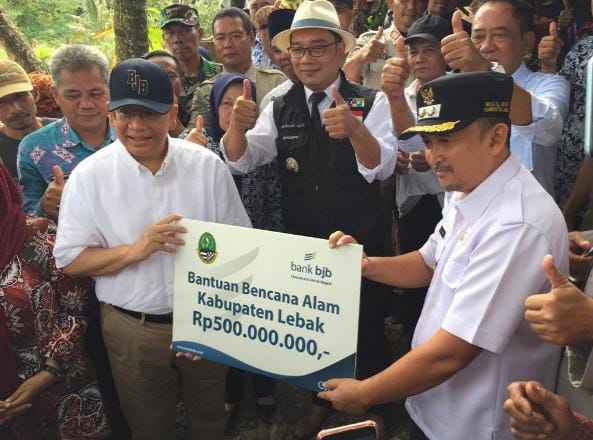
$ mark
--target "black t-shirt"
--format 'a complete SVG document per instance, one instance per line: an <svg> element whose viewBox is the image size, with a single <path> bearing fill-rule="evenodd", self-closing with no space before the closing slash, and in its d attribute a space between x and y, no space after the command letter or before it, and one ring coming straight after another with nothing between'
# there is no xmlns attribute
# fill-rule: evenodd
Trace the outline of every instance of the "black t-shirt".
<svg viewBox="0 0 593 440"><path fill-rule="evenodd" d="M18 179L17 162L18 145L21 141L8 136L0 131L0 159L3 163L13 178L16 180ZM53 118L42 118L42 125L44 126L56 120Z"/></svg>

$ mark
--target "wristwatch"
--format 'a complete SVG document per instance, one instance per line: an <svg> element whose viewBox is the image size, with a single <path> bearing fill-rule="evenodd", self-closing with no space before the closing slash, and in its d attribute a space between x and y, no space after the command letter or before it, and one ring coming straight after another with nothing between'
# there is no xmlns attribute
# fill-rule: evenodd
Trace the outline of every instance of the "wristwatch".
<svg viewBox="0 0 593 440"><path fill-rule="evenodd" d="M51 374L56 377L58 381L62 381L64 379L65 373L63 369L59 367L49 366L51 365L45 364L41 366L40 371L45 371Z"/></svg>

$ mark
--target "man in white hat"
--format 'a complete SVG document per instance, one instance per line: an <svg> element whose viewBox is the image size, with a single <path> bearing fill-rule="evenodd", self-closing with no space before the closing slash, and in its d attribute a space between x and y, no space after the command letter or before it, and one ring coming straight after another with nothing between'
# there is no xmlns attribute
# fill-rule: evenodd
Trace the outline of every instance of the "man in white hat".
<svg viewBox="0 0 593 440"><path fill-rule="evenodd" d="M395 145L388 103L384 94L347 81L340 67L346 53L354 46L355 40L351 34L341 29L338 16L332 4L325 0L302 2L296 13L290 28L274 36L272 44L289 55L298 81L284 96L278 97L264 109L256 123L257 109L248 92L236 100L230 126L221 143L230 167L236 172L245 173L278 157L282 187L282 208L286 233L325 238L336 228L349 231L360 239L366 251L374 255L387 255L389 239L388 218L382 204L379 182L393 174L395 163ZM362 279L357 377L368 377L390 361L383 329L384 308L382 301L383 285ZM331 409L317 401L312 414L297 426L297 436L308 437L314 433Z"/></svg>

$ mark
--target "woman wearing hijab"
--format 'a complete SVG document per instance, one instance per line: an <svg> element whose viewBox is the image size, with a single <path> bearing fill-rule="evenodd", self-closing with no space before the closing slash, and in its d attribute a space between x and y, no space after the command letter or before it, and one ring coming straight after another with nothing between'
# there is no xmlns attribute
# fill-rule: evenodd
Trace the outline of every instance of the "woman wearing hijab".
<svg viewBox="0 0 593 440"><path fill-rule="evenodd" d="M234 176L240 196L254 228L275 231L282 231L281 210L281 189L275 161L267 165L263 166L246 175ZM209 149L222 157L219 147L220 140L228 128L233 107L237 98L243 94L243 81L248 81L251 88L251 97L255 100L256 94L255 85L246 76L236 73L226 73L217 78L213 85L210 97L210 120L213 126L201 132L195 129L190 132L187 140L204 145ZM275 402L273 396L273 380L263 376L253 375L253 387L259 416L266 420L270 419L275 409ZM230 367L227 379L227 390L226 395L227 411L232 413L243 396L243 371Z"/></svg>
<svg viewBox="0 0 593 440"><path fill-rule="evenodd" d="M0 439L103 439L109 436L110 430L104 410L103 400L95 382L91 380L89 363L83 348L86 327L87 281L69 279L56 268L52 252L55 239L55 226L49 219L28 217L21 211L21 197L18 189L5 167L0 162Z"/></svg>

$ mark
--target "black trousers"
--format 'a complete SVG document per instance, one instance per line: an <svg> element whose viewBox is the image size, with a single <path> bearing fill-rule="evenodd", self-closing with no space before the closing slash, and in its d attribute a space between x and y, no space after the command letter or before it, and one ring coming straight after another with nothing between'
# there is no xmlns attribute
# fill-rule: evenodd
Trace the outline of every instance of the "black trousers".
<svg viewBox="0 0 593 440"><path fill-rule="evenodd" d="M231 367L228 368L225 398L226 403L234 404L238 404L244 396L244 380L246 376L252 377L252 382L253 394L255 398L265 397L273 395L275 380L265 376L249 373L239 369Z"/></svg>
<svg viewBox="0 0 593 440"><path fill-rule="evenodd" d="M417 250L423 245L434 231L435 227L442 217L442 209L436 196L427 194L422 197L411 211L406 215L399 218L398 225L398 240L400 252L402 254ZM410 336L412 335L420 315L428 288L403 289L403 299L397 302L399 309L397 315L401 320L405 333Z"/></svg>

